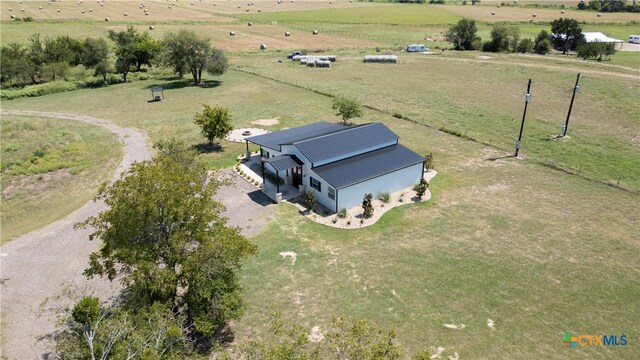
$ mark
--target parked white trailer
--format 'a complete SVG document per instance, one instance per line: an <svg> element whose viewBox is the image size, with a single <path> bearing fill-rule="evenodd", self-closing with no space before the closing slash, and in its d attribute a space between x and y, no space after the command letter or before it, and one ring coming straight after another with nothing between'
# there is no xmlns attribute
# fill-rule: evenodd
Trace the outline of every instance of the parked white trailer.
<svg viewBox="0 0 640 360"><path fill-rule="evenodd" d="M628 41L629 43L640 44L640 35L631 35L628 37Z"/></svg>
<svg viewBox="0 0 640 360"><path fill-rule="evenodd" d="M411 44L406 47L406 52L422 52L427 50L424 44Z"/></svg>

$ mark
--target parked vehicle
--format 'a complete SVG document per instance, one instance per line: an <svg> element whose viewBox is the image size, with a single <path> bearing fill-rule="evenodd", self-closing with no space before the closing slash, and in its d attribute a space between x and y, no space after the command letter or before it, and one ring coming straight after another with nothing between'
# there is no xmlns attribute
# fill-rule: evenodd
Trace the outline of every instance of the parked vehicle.
<svg viewBox="0 0 640 360"><path fill-rule="evenodd" d="M406 52L422 52L427 50L427 49L424 44L411 44L406 47Z"/></svg>
<svg viewBox="0 0 640 360"><path fill-rule="evenodd" d="M288 60L289 59L292 59L293 57L298 55L303 56L301 55L306 55L306 54L300 51L295 51L287 55Z"/></svg>
<svg viewBox="0 0 640 360"><path fill-rule="evenodd" d="M630 35L628 39L628 41L629 43L640 44L640 35Z"/></svg>

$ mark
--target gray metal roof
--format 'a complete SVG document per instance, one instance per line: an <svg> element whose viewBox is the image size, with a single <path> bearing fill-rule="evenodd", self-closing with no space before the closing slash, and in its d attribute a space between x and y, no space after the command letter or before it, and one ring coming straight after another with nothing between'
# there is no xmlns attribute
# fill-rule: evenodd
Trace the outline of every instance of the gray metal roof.
<svg viewBox="0 0 640 360"><path fill-rule="evenodd" d="M303 162L297 157L294 155L285 154L287 155L282 155L262 160L266 163L270 164L275 170L280 171L284 171L290 169L294 167L303 165Z"/></svg>
<svg viewBox="0 0 640 360"><path fill-rule="evenodd" d="M397 142L398 136L394 133L382 123L372 123L343 129L342 131L335 132L305 140L295 142L294 146L301 151L306 158L313 163L365 150L374 146L393 141Z"/></svg>
<svg viewBox="0 0 640 360"><path fill-rule="evenodd" d="M331 185L337 189L341 189L360 182L378 177L385 174L416 164L424 162L424 158L402 145L398 144L387 147L318 167L313 169L316 173Z"/></svg>
<svg viewBox="0 0 640 360"><path fill-rule="evenodd" d="M256 144L276 150L281 150L280 146L284 144L292 144L296 142L324 135L334 132L343 130L347 127L326 122L318 122L311 124L297 127L261 135L252 136L244 139Z"/></svg>

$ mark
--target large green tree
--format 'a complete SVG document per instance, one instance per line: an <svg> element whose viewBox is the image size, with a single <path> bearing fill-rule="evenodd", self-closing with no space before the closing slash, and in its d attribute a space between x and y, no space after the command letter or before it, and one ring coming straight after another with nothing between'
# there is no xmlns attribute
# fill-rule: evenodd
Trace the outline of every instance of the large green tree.
<svg viewBox="0 0 640 360"><path fill-rule="evenodd" d="M202 84L202 71L207 71L210 75L217 76L222 75L228 69L228 60L222 51L211 47L209 38L199 36L195 32L187 30L181 30L176 33L168 33L164 38L163 43L166 49L163 59L163 65L171 68L181 77L188 72L191 74L195 85Z"/></svg>
<svg viewBox="0 0 640 360"><path fill-rule="evenodd" d="M143 65L151 66L156 56L160 56L162 52L162 45L151 37L147 32L141 33L131 26L128 26L126 30L120 31L109 30L109 38L115 42L115 46L116 60L115 67L118 72L123 75L123 81L126 82L127 74L134 70L140 70Z"/></svg>
<svg viewBox="0 0 640 360"><path fill-rule="evenodd" d="M584 36L582 33L582 28L577 20L568 18L560 18L553 21L551 24L552 43L556 49L562 51L564 55L569 51L575 50L580 43L584 40Z"/></svg>
<svg viewBox="0 0 640 360"><path fill-rule="evenodd" d="M448 31L446 35L449 40L453 43L456 50L473 50L473 42L479 39L476 36L477 29L475 21L470 19L463 18L455 25L451 27Z"/></svg>
<svg viewBox="0 0 640 360"><path fill-rule="evenodd" d="M225 107L217 106L212 107L203 103L204 109L202 113L196 113L194 116L194 121L201 129L202 135L206 137L209 145L213 145L216 139L221 139L228 135L233 129L232 119L230 109Z"/></svg>
<svg viewBox="0 0 640 360"><path fill-rule="evenodd" d="M105 276L111 280L118 278L125 287L128 308L143 307L158 302L171 307L185 319L185 329L190 329L189 335L197 338L213 336L223 329L228 321L239 317L244 308L237 274L244 259L255 253L256 247L243 236L238 228L227 226L227 220L222 214L223 206L212 198L222 183L214 176L209 176L206 168L185 145L172 141L156 145L158 153L152 160L133 164L131 168L111 185L102 185L96 198L105 202L108 208L77 226L93 228L92 238L101 239L102 247L90 256L89 266L84 272L88 277Z"/></svg>

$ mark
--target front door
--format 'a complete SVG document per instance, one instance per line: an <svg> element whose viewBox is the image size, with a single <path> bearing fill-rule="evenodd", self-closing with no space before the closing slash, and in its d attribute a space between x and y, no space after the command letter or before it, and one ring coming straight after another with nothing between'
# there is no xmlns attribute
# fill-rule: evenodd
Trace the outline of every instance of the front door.
<svg viewBox="0 0 640 360"><path fill-rule="evenodd" d="M298 188L298 186L302 184L302 168L298 166L297 166L292 169L292 178L293 186L297 188Z"/></svg>

